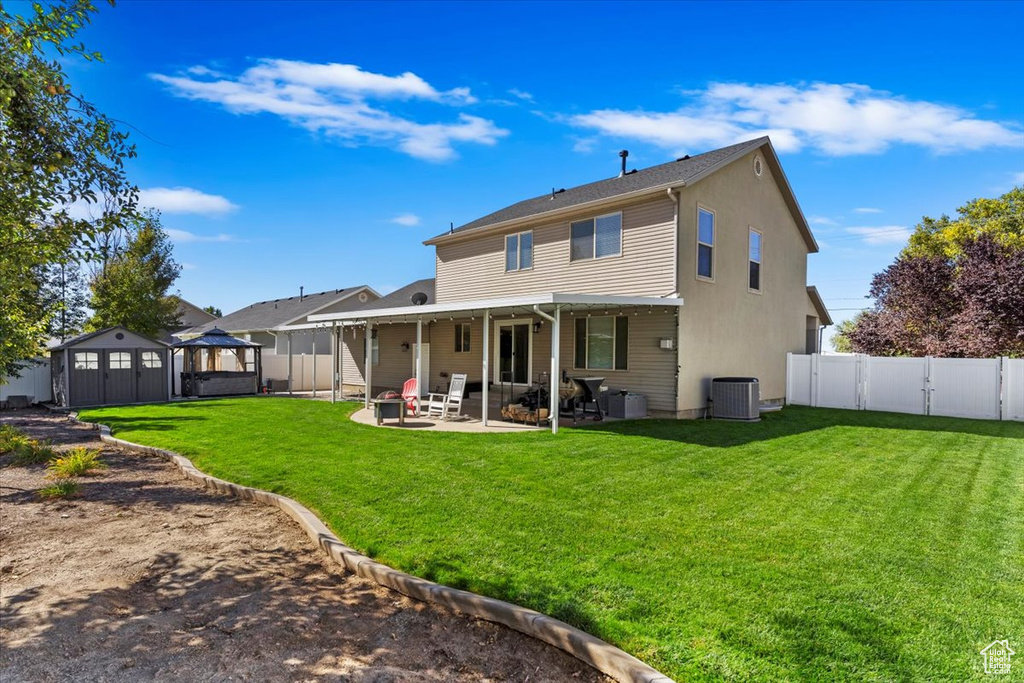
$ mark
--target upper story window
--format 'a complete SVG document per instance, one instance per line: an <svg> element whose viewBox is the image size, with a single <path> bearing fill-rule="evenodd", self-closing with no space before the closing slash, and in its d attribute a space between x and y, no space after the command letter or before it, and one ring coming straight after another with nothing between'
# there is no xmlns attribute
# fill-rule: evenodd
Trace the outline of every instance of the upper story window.
<svg viewBox="0 0 1024 683"><path fill-rule="evenodd" d="M698 208L697 253L697 277L702 279L713 280L714 274L715 215L712 211L702 208Z"/></svg>
<svg viewBox="0 0 1024 683"><path fill-rule="evenodd" d="M622 212L615 213L571 223L571 244L570 259L574 261L621 255L622 237Z"/></svg>
<svg viewBox="0 0 1024 683"><path fill-rule="evenodd" d="M611 370L627 370L628 336L629 317L625 316L603 316L601 317L577 318L575 323L574 358L574 367L578 369Z"/></svg>
<svg viewBox="0 0 1024 683"><path fill-rule="evenodd" d="M761 292L761 287L762 243L763 237L761 233L750 227L749 235L748 256L748 288L752 291Z"/></svg>
<svg viewBox="0 0 1024 683"><path fill-rule="evenodd" d="M527 270L532 268L533 246L532 231L528 231L505 236L505 271Z"/></svg>
<svg viewBox="0 0 1024 683"><path fill-rule="evenodd" d="M468 353L471 349L471 323L455 323L455 346L454 351L457 353Z"/></svg>

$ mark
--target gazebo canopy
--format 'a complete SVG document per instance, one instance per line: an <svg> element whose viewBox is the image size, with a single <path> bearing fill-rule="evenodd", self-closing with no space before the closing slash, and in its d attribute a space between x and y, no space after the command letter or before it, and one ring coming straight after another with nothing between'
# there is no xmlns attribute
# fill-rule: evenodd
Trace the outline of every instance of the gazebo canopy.
<svg viewBox="0 0 1024 683"><path fill-rule="evenodd" d="M218 328L214 328L197 337L177 342L171 344L171 348L252 348L261 347L262 344L241 339L230 335L226 332Z"/></svg>

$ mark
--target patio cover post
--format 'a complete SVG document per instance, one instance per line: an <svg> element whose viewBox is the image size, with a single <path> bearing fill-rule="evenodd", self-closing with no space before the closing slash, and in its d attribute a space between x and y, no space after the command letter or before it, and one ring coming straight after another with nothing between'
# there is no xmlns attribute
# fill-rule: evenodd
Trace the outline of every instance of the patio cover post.
<svg viewBox="0 0 1024 683"><path fill-rule="evenodd" d="M338 342L337 335L337 323L332 323L330 337L331 335L331 400L332 404L336 402L337 384L337 380L338 376L337 371Z"/></svg>
<svg viewBox="0 0 1024 683"><path fill-rule="evenodd" d="M337 342L338 346L338 363L337 365L339 393L344 397L343 387L344 383L344 355L342 347L345 329L345 324L343 320L339 326Z"/></svg>
<svg viewBox="0 0 1024 683"><path fill-rule="evenodd" d="M488 424L489 400L489 341L490 309L485 309L483 315L482 354L482 423L485 428Z"/></svg>
<svg viewBox="0 0 1024 683"><path fill-rule="evenodd" d="M417 414L419 414L420 398L423 394L422 375L422 318L418 317L416 323L416 340L415 363L415 375L417 396L416 398Z"/></svg>
<svg viewBox="0 0 1024 683"><path fill-rule="evenodd" d="M311 331L312 337L312 393L314 400L317 395L317 374L316 370L317 362L316 364L317 356L317 330L315 329Z"/></svg>
<svg viewBox="0 0 1024 683"><path fill-rule="evenodd" d="M292 362L293 358L292 349L292 332L287 332L287 346L288 368L287 376L288 382L288 392L291 396L293 392L293 381Z"/></svg>
<svg viewBox="0 0 1024 683"><path fill-rule="evenodd" d="M552 324L551 369L549 379L549 390L550 410L549 414L552 434L557 434L559 425L559 392L560 340L560 307L556 306L554 312L554 319Z"/></svg>
<svg viewBox="0 0 1024 683"><path fill-rule="evenodd" d="M370 404L371 381L372 355L372 324L368 320L365 325L365 360L364 379L365 383L364 400L364 407L369 410Z"/></svg>

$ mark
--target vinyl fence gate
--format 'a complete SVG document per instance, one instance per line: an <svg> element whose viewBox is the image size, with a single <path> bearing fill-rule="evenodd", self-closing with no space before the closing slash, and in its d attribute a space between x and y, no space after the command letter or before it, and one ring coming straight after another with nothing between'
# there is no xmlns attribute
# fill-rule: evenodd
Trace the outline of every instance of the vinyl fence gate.
<svg viewBox="0 0 1024 683"><path fill-rule="evenodd" d="M1024 359L998 358L983 359L926 357L922 358L876 357L861 354L853 355L787 354L787 403L796 405L984 419L1024 421Z"/></svg>

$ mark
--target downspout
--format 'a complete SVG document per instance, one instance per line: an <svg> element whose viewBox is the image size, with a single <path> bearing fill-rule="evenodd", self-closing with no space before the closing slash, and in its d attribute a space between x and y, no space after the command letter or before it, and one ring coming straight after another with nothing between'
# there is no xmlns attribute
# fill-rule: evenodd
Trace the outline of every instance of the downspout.
<svg viewBox="0 0 1024 683"><path fill-rule="evenodd" d="M556 382L559 376L558 369L558 360L557 350L560 344L560 330L559 319L542 311L539 305L533 305L533 311L551 324L552 331L551 352L551 366L549 378L549 417L552 433L557 435L558 429L559 395Z"/></svg>
<svg viewBox="0 0 1024 683"><path fill-rule="evenodd" d="M666 191L669 198L673 203L673 249L675 269L674 278L676 286L674 294L682 297L680 270L679 237L681 229L679 221L679 195L673 187L669 187ZM681 323L681 317L678 307L675 311L676 323L676 378L674 392L675 411L677 418L680 411L679 396L682 360L681 355L681 347L682 335L680 327Z"/></svg>

